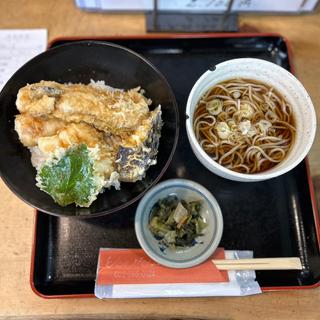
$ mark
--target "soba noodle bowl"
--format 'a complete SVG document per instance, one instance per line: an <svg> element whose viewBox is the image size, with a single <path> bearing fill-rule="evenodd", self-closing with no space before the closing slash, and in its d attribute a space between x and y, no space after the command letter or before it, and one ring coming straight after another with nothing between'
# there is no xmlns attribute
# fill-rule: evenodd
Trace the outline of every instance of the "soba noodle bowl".
<svg viewBox="0 0 320 320"><path fill-rule="evenodd" d="M259 173L267 170L284 160L294 140L296 131L292 109L286 100L272 87L263 83L251 80L238 78L219 83L208 90L198 102L193 118L194 132L201 146L211 158L230 170L242 173Z"/></svg>

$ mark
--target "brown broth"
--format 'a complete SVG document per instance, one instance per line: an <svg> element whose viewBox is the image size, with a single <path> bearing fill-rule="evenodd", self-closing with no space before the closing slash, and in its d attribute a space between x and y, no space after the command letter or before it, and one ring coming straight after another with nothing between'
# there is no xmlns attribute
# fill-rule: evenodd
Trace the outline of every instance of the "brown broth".
<svg viewBox="0 0 320 320"><path fill-rule="evenodd" d="M265 83L254 80L237 78L219 83L207 91L198 102L194 115L194 128L198 141L209 156L224 166L232 170L243 173L259 173L270 169L284 160L292 147L295 139L295 120L291 106L278 91ZM212 101L218 99L223 105L219 114L210 114L206 107L215 105ZM224 134L221 126L227 129L227 139L222 138ZM249 131L243 130L246 125ZM236 91L241 95L238 99ZM206 122L199 124L199 120ZM285 105L285 110L281 109Z"/></svg>

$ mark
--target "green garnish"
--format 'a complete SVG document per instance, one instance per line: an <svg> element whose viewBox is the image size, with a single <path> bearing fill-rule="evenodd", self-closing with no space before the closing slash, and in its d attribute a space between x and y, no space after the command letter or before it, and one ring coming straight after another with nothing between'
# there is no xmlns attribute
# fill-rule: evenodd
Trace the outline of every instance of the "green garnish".
<svg viewBox="0 0 320 320"><path fill-rule="evenodd" d="M153 207L151 211L149 223L149 228L152 234L159 240L160 244L174 249L176 247L189 247L197 243L195 238L204 234L202 233L206 226L206 224L200 214L201 208L201 201L195 201L187 202L178 198L174 195L170 195L165 198L159 200Z"/></svg>
<svg viewBox="0 0 320 320"><path fill-rule="evenodd" d="M99 191L95 178L93 166L93 161L90 156L89 151L86 145L83 144L78 146L72 147L67 150L60 160L54 161L49 165L44 165L38 172L37 176L38 186L52 197L59 205L64 206L74 203L79 206L89 206L95 198Z"/></svg>

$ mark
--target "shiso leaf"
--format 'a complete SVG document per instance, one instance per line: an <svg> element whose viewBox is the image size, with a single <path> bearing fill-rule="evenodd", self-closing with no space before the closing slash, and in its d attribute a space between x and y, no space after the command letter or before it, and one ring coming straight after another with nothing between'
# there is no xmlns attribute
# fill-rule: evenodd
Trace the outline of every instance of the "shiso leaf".
<svg viewBox="0 0 320 320"><path fill-rule="evenodd" d="M59 205L64 206L74 203L79 206L88 207L95 199L100 190L95 180L94 170L93 166L94 160L90 157L90 153L86 145L82 144L81 145L70 147L60 159L44 166L38 171L37 175L38 187L50 195Z"/></svg>

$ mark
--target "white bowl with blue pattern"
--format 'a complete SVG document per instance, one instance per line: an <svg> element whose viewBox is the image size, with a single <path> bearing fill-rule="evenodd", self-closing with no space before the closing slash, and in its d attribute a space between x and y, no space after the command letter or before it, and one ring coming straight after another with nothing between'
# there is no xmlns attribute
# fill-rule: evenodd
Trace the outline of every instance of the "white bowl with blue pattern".
<svg viewBox="0 0 320 320"><path fill-rule="evenodd" d="M172 179L160 183L147 192L138 205L135 218L135 227L136 235L141 246L148 256L155 261L162 265L174 268L188 268L199 264L207 260L214 252L217 248L220 242L223 230L223 217L218 203L212 194L205 188L201 185L193 181L182 179ZM163 247L150 231L148 226L150 219L151 210L158 200L166 197L169 195L175 195L179 198L188 201L202 200L202 207L200 213L203 219L207 225L203 231L203 236L197 237L196 242L193 246L189 247L173 249L169 248L164 249Z"/></svg>

